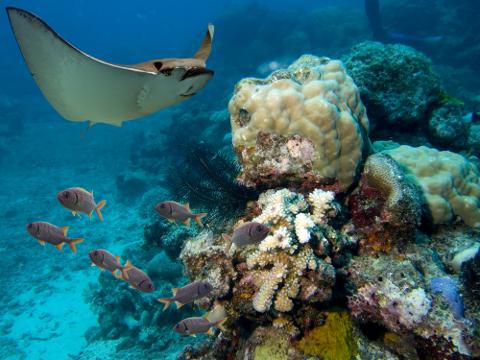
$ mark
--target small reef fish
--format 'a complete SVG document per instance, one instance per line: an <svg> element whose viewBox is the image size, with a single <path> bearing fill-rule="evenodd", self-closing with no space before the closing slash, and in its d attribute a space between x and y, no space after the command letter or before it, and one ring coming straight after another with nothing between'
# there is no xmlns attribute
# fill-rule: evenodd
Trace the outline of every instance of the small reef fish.
<svg viewBox="0 0 480 360"><path fill-rule="evenodd" d="M139 290L139 291L149 293L155 291L155 287L152 281L148 275L144 272L138 268L132 265L128 260L121 270L117 270L113 273L117 278L126 281L130 286L132 288Z"/></svg>
<svg viewBox="0 0 480 360"><path fill-rule="evenodd" d="M57 194L57 198L62 205L66 208L72 211L72 213L74 216L80 213L84 213L88 215L91 220L94 209L96 211L97 215L101 221L103 221L103 217L100 211L106 204L106 200L102 200L97 205L94 200L93 191L91 193L82 188L78 187L74 187L61 191Z"/></svg>
<svg viewBox="0 0 480 360"><path fill-rule="evenodd" d="M179 221L188 226L190 223L190 219L194 219L200 227L204 227L201 219L207 215L207 213L201 213L195 214L191 212L190 208L188 203L184 205L173 201L165 201L161 202L155 206L156 211L163 217L167 219L171 222L175 222Z"/></svg>
<svg viewBox="0 0 480 360"><path fill-rule="evenodd" d="M213 336L213 327L217 327L222 331L226 331L223 325L227 318L225 318L217 322L212 323L207 319L203 317L191 317L180 321L172 328L177 332L181 334L191 336L195 336L199 333L206 333Z"/></svg>
<svg viewBox="0 0 480 360"><path fill-rule="evenodd" d="M61 251L66 242L70 247L73 253L77 253L76 244L83 242L85 240L82 238L68 238L67 234L69 227L58 227L52 224L45 222L34 222L26 225L27 230L31 236L38 240L39 243L43 246L47 242L53 245L60 251Z"/></svg>
<svg viewBox="0 0 480 360"><path fill-rule="evenodd" d="M232 243L238 246L244 246L254 244L259 242L266 238L270 230L267 226L256 222L249 222L242 225L235 229L232 236L226 234L222 234L223 239L227 242L227 246L226 251L228 253L230 249Z"/></svg>
<svg viewBox="0 0 480 360"><path fill-rule="evenodd" d="M177 309L181 308L184 305L193 301L204 297L209 295L213 288L211 284L205 281L199 281L188 284L181 288L173 288L172 291L174 296L171 298L160 298L156 300L165 304L163 310L164 312L172 302L175 302Z"/></svg>
<svg viewBox="0 0 480 360"><path fill-rule="evenodd" d="M106 270L110 272L115 275L115 273L117 270L121 271L126 267L120 264L120 256L115 256L106 250L102 249L97 249L89 252L89 256L92 261L92 266L96 266L102 270Z"/></svg>

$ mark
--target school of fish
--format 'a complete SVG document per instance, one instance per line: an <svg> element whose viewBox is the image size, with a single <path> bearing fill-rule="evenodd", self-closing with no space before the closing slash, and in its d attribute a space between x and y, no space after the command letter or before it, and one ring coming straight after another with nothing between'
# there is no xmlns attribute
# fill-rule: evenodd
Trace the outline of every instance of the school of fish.
<svg viewBox="0 0 480 360"><path fill-rule="evenodd" d="M130 288L146 293L151 293L155 291L155 285L146 272L135 266L128 260L122 265L120 257L115 255L104 249L94 249L88 252L92 267L97 267L102 271L108 271L116 278L127 283ZM106 204L106 200L95 201L93 191L89 192L81 187L73 187L57 192L57 198L61 205L70 211L75 216L85 214L92 220L93 211L97 214L100 221L104 221L101 210ZM26 224L26 231L43 246L47 243L51 244L61 251L66 243L70 247L73 253L77 253L76 245L85 241L82 237L71 238L67 236L69 226L61 227L42 221ZM213 309L203 317L195 317L187 318L179 322L172 329L182 335L195 336L200 333L206 333L213 336L213 329L217 328L224 332L223 324L227 319L225 314L218 315L218 303ZM157 301L164 304L163 311L167 310L171 303L175 303L178 309L185 305L208 296L212 293L213 286L205 281L196 281L179 288L172 288L173 296L170 298L158 298ZM192 218L198 225L203 228L202 220L208 213L195 213L191 211L188 203L184 205L174 201L164 201L156 204L155 209L158 214L170 222L183 224L188 227ZM237 246L244 246L258 242L267 236L269 229L264 225L252 222L243 225L236 229L231 237L224 235L229 244L233 243Z"/></svg>

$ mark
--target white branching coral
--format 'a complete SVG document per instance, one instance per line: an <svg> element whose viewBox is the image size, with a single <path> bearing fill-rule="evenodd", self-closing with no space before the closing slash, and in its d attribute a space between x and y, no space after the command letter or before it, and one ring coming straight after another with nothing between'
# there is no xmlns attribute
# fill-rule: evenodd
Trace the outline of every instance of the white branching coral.
<svg viewBox="0 0 480 360"><path fill-rule="evenodd" d="M311 237L311 230L316 226L312 218L309 214L301 213L295 217L295 231L299 242L303 244L308 242Z"/></svg>
<svg viewBox="0 0 480 360"><path fill-rule="evenodd" d="M268 236L260 243L259 248L262 251L267 252L278 248L281 249L288 249L295 250L295 245L293 244L293 240L287 228L285 227L281 227L276 231L275 231L273 235Z"/></svg>
<svg viewBox="0 0 480 360"><path fill-rule="evenodd" d="M312 249L308 246L304 246L297 254L288 254L284 251L275 253L269 253L256 250L248 256L246 262L256 283L259 288L253 299L253 306L256 311L261 312L265 312L269 310L273 304L275 310L281 312L287 312L293 309L293 300L298 298L304 301L317 301L323 298L326 293L331 293L331 286L333 286L335 277L333 267L316 257Z"/></svg>
<svg viewBox="0 0 480 360"><path fill-rule="evenodd" d="M334 193L317 189L312 192L308 197L309 201L307 202L304 196L286 189L279 190L269 190L261 194L257 202L262 211L260 215L252 220L267 225L271 230L271 235L264 239L259 246L260 251L271 251L275 249L284 249L292 252L296 250L299 244L303 244L307 243L311 240L316 229L316 225L325 225L331 212L329 211L335 208L334 199Z"/></svg>
<svg viewBox="0 0 480 360"><path fill-rule="evenodd" d="M310 192L308 199L310 204L313 209L313 217L316 223L320 224L325 223L327 219L327 215L330 210L334 209L334 202L335 193L330 191L326 191L319 189L315 189L311 194Z"/></svg>
<svg viewBox="0 0 480 360"><path fill-rule="evenodd" d="M270 308L275 291L278 289L279 285L283 280L286 275L287 265L277 262L266 277L258 292L255 295L253 299L253 306L256 311L261 312L265 312Z"/></svg>
<svg viewBox="0 0 480 360"><path fill-rule="evenodd" d="M272 306L277 312L287 312L293 309L295 299L312 302L328 300L331 295L331 289L334 283L335 273L332 266L315 255L309 243L315 240L321 242L328 231L327 219L331 214L329 210L333 208L334 193L314 190L311 195L312 201L307 202L303 195L286 189L279 190L269 190L261 194L257 203L261 210L261 214L251 220L269 226L270 234L258 245L258 249L252 252L246 249L246 263L255 285L258 289L253 298L253 306L256 311L261 312L269 311Z"/></svg>

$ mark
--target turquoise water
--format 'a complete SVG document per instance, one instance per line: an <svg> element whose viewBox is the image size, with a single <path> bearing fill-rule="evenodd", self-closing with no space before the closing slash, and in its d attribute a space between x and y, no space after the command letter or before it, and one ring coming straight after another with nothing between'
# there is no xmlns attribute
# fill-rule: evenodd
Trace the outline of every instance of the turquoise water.
<svg viewBox="0 0 480 360"><path fill-rule="evenodd" d="M2 1L1 6L16 6L37 14L68 41L89 54L113 63L130 64L160 57L188 57L197 50L209 21L216 25L213 49L208 65L216 74L201 92L183 103L135 121L127 122L120 128L99 124L84 132L88 124L65 121L47 102L31 77L19 51L5 12L0 12L0 276L2 288L0 296L0 359L133 359L141 356L147 359L175 359L185 346L205 341L208 336L182 337L171 329L182 318L201 314L194 306L163 313L155 298L171 296L171 289L188 283L178 258L183 240L158 247L145 240L145 228L160 221L152 207L159 201L175 195L175 171L185 163L188 148L193 148L193 141L203 141L213 152L222 151L232 157L229 117L226 109L236 81L249 76L265 77L278 65L283 68L304 53L340 58L348 53L351 47L373 36L361 1L259 1L249 4L241 1L127 2L81 0L74 3L56 0L43 1ZM418 37L441 36L443 42L404 41L430 58L443 86L451 96L462 98L467 116L480 109L480 68L478 61L478 19L469 19L472 9L447 1L401 1L384 1L383 23L391 30ZM136 265L148 271L157 288L154 294L141 294L91 265L88 252L95 248L104 248L117 255L137 260ZM107 205L102 211L105 221L101 223L96 216L73 217L56 199L57 192L74 185L93 190L97 201L107 199ZM74 255L67 246L60 252L50 245L40 246L25 230L25 224L34 221L47 221L60 226L70 226L69 236L85 238ZM375 121L378 131L373 130L371 140L403 140L421 145L425 139L414 125L396 137ZM185 239L197 232L167 228L160 231L162 237ZM461 148L442 143L439 148L477 156L479 147ZM182 197L181 202L193 201L199 210L211 211L217 205ZM453 22L459 29L444 28ZM219 226L211 217L206 221ZM401 20L393 18L396 11Z"/></svg>

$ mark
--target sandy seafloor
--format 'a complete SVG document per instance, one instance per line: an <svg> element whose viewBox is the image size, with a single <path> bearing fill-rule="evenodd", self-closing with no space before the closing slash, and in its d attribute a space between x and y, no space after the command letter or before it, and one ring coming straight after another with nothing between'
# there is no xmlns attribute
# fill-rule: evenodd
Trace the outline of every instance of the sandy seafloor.
<svg viewBox="0 0 480 360"><path fill-rule="evenodd" d="M127 204L119 199L115 182L117 174L128 168L133 136L132 132L150 123L129 124L120 129L96 125L83 139L80 135L86 126L56 119L47 123L28 123L23 134L8 140L14 150L2 162L0 176L0 219L0 257L2 263L0 305L2 314L0 318L0 359L59 360L77 358L82 352L82 359L113 358L117 341L103 341L92 343L86 349L85 330L96 325L96 316L84 298L88 283L98 281L99 269L90 266L88 251L95 248L106 248L119 255L125 245L143 241L143 226L146 220L139 217L138 204ZM102 211L105 221L101 223L95 215L91 222L87 216L75 217L58 203L56 196L57 192L70 186L79 186L94 190L96 200L107 199L107 204ZM78 253L73 255L68 245L60 252L51 245L41 246L25 230L25 223L39 220L51 222L59 226L70 226L69 237L85 237L85 242L77 245ZM186 339L178 337L179 350L187 343ZM171 352L172 359L177 355Z"/></svg>

